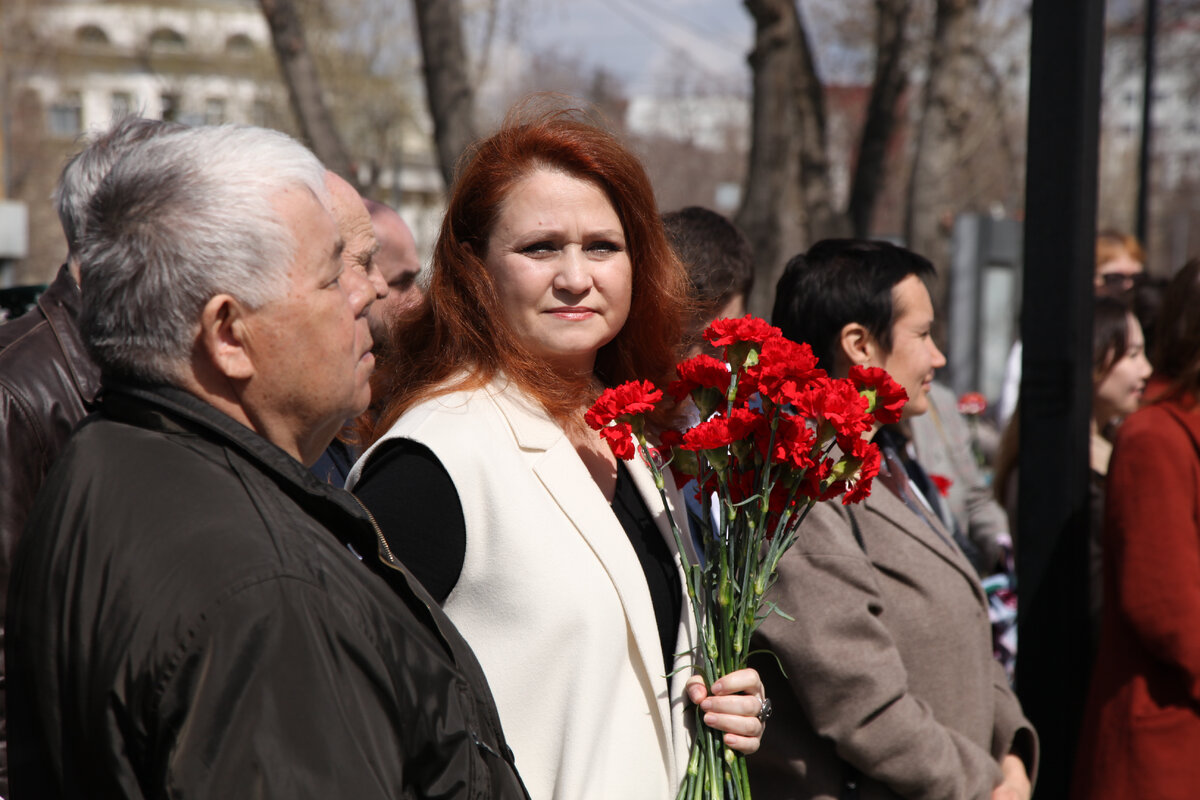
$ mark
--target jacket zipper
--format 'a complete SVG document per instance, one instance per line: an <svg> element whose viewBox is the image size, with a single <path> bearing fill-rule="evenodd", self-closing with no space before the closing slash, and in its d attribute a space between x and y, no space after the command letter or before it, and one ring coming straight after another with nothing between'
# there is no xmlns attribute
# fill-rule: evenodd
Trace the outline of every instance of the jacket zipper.
<svg viewBox="0 0 1200 800"><path fill-rule="evenodd" d="M378 547L383 551L386 556L384 563L391 568L399 571L396 565L398 561L391 550L387 541L376 521L373 515L357 496L349 493L366 515L371 524L375 534Z"/></svg>

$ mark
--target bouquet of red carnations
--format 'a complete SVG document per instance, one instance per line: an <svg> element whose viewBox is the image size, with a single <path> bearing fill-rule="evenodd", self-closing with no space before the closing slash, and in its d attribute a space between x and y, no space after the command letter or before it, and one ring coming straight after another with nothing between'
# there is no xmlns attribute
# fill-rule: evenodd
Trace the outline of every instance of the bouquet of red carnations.
<svg viewBox="0 0 1200 800"><path fill-rule="evenodd" d="M879 425L897 421L908 396L882 369L853 367L849 379L832 379L819 367L809 345L791 342L763 320L750 317L715 321L704 333L706 340L723 352L723 360L702 353L677 365L678 379L667 388L676 403L694 403L698 421L685 431L662 431L659 450L647 442L646 417L663 399L663 393L648 381L633 381L605 391L586 414L586 421L606 440L618 458L631 460L637 452L649 464L666 505L663 470L669 466L678 487L692 486L702 513L692 516L702 550L700 563L691 563L679 527L671 520L699 637L696 667L708 683L748 665L750 637L773 608L763 597L774 581L779 560L795 539L802 520L816 502L839 497L845 505L865 499L880 465L880 451L863 436ZM697 733L679 798L750 798L746 758L723 745L721 734L705 726L697 708Z"/></svg>

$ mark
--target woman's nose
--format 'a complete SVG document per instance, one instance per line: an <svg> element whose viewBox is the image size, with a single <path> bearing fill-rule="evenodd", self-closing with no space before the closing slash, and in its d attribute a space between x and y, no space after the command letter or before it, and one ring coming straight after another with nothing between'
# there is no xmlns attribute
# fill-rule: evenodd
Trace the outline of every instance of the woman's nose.
<svg viewBox="0 0 1200 800"><path fill-rule="evenodd" d="M558 268L554 281L554 288L574 294L585 294L592 286L592 273L591 266L581 248L569 247L563 251L558 261Z"/></svg>

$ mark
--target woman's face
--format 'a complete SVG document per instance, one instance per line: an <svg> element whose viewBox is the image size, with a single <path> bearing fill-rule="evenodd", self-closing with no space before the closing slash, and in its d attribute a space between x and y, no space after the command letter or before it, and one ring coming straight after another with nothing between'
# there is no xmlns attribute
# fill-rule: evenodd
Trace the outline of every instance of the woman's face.
<svg viewBox="0 0 1200 800"><path fill-rule="evenodd" d="M1127 350L1119 354L1107 372L1098 377L1094 393L1094 411L1097 422L1103 425L1114 418L1127 416L1138 408L1146 382L1152 370L1144 352L1144 337L1137 319L1131 314L1127 316L1128 336Z"/></svg>
<svg viewBox="0 0 1200 800"><path fill-rule="evenodd" d="M1095 273L1095 287L1099 292L1114 295L1118 295L1133 288L1137 278L1144 273L1144 265L1139 261L1135 259L1125 250L1120 250L1117 256L1097 266Z"/></svg>
<svg viewBox="0 0 1200 800"><path fill-rule="evenodd" d="M594 184L560 172L541 169L516 184L503 203L488 243L485 263L494 277L505 318L527 347L563 372L592 372L597 351L616 336L626 321L631 303L632 269L621 222L604 192Z"/></svg>

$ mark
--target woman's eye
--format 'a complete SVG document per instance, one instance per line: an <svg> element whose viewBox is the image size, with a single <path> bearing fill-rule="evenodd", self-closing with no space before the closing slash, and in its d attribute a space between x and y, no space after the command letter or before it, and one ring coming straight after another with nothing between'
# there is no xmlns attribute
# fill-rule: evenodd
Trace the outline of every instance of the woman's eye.
<svg viewBox="0 0 1200 800"><path fill-rule="evenodd" d="M543 241L528 245L522 248L520 252L527 254L535 254L552 252L554 248L553 244L548 241Z"/></svg>
<svg viewBox="0 0 1200 800"><path fill-rule="evenodd" d="M587 249L589 252L608 253L620 252L621 248L617 243L609 241L597 241L588 245Z"/></svg>

